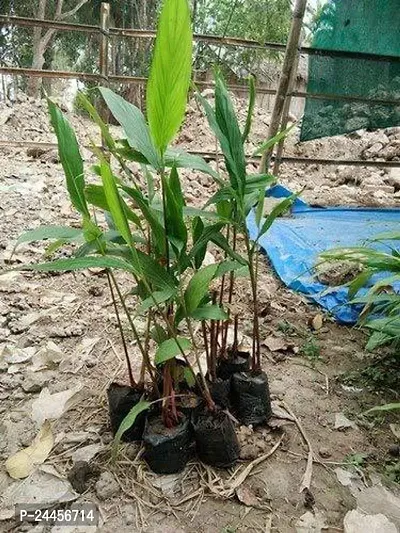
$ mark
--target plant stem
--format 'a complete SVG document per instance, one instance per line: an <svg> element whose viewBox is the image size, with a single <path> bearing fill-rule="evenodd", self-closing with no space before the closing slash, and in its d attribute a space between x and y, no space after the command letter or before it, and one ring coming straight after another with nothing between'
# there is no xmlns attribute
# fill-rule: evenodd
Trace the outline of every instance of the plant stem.
<svg viewBox="0 0 400 533"><path fill-rule="evenodd" d="M117 319L118 327L120 332L126 361L128 372L130 384L131 387L135 387L136 383L134 379L130 360L127 347L125 336L123 330L117 305L114 292L111 281L110 273L107 269L107 278L112 300L116 315ZM142 383L142 380L139 381Z"/></svg>
<svg viewBox="0 0 400 533"><path fill-rule="evenodd" d="M152 366L150 360L148 353L146 353L135 325L134 324L131 316L117 282L112 272L110 275L124 310L138 346L146 365L148 371L154 386L157 393L159 393L158 387Z"/></svg>
<svg viewBox="0 0 400 533"><path fill-rule="evenodd" d="M246 247L248 255L249 263L249 269L252 293L253 303L253 331L252 354L252 370L259 370L261 366L260 363L260 336L258 314L258 306L257 283L257 279L256 274L254 268L253 258L254 254L251 248L249 236L246 230L245 232L245 239Z"/></svg>

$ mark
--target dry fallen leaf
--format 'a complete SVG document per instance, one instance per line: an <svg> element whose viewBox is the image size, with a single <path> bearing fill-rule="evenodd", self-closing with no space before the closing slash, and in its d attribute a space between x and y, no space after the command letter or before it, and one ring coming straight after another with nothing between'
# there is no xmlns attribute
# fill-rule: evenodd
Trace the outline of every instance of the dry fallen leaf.
<svg viewBox="0 0 400 533"><path fill-rule="evenodd" d="M357 429L357 427L356 423L350 420L342 413L335 413L335 429L340 430L338 431L343 431L349 428L353 429Z"/></svg>
<svg viewBox="0 0 400 533"><path fill-rule="evenodd" d="M56 504L68 502L75 500L78 496L74 491L69 481L61 476L51 465L43 465L38 467L28 478L21 481L15 482L5 489L2 496L0 511L0 518L6 516L8 511L12 510L15 516L15 504L34 504L39 508L46 508Z"/></svg>
<svg viewBox="0 0 400 533"><path fill-rule="evenodd" d="M315 315L315 316L312 320L311 324L314 330L317 331L321 329L323 325L323 315L320 313L319 313Z"/></svg>
<svg viewBox="0 0 400 533"><path fill-rule="evenodd" d="M35 372L42 369L53 366L58 363L62 360L64 355L61 349L52 341L48 341L46 345L39 350L32 358L32 365L31 370Z"/></svg>
<svg viewBox="0 0 400 533"><path fill-rule="evenodd" d="M14 346L5 346L2 351L1 356L4 360L6 362L10 364L19 364L27 362L33 357L37 349L34 347L19 348Z"/></svg>
<svg viewBox="0 0 400 533"><path fill-rule="evenodd" d="M54 440L50 423L46 421L30 446L18 452L12 456L6 461L5 466L8 473L13 479L20 479L28 477L35 469L37 465L42 464L47 458L54 444Z"/></svg>
<svg viewBox="0 0 400 533"><path fill-rule="evenodd" d="M247 506L252 507L257 507L261 504L260 503L255 495L251 489L245 484L243 484L236 489L236 495L240 502Z"/></svg>
<svg viewBox="0 0 400 533"><path fill-rule="evenodd" d="M76 463L80 461L89 462L102 450L103 446L100 444L91 444L84 447L76 449L71 455L72 460Z"/></svg>
<svg viewBox="0 0 400 533"><path fill-rule="evenodd" d="M392 432L395 436L396 437L400 440L400 424L391 424L389 425Z"/></svg>
<svg viewBox="0 0 400 533"><path fill-rule="evenodd" d="M99 342L100 338L99 336L94 338L84 338L81 342L76 348L73 355L67 358L65 358L60 362L59 369L62 372L67 372L75 374L84 366L87 359L95 346Z"/></svg>
<svg viewBox="0 0 400 533"><path fill-rule="evenodd" d="M48 388L43 388L38 398L33 401L32 406L32 420L40 426L46 420L54 420L60 418L64 413L75 405L82 397L81 393L83 386L80 384L73 388L53 394L49 392Z"/></svg>

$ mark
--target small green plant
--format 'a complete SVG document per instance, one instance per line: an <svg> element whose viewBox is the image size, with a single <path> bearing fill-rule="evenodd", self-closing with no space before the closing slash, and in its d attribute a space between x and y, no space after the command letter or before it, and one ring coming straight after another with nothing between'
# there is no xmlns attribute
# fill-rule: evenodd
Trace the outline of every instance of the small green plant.
<svg viewBox="0 0 400 533"><path fill-rule="evenodd" d="M314 363L319 360L321 360L321 350L320 346L318 342L314 336L310 336L304 343L301 347L299 353L304 356L310 359L312 363Z"/></svg>
<svg viewBox="0 0 400 533"><path fill-rule="evenodd" d="M351 454L345 457L344 462L357 468L358 468L362 467L365 463L366 459L368 458L368 454L358 453L354 453L356 454Z"/></svg>
<svg viewBox="0 0 400 533"><path fill-rule="evenodd" d="M350 303L364 307L360 316L359 324L371 330L371 335L366 348L371 351L388 344L396 351L400 345L400 294L393 290L394 285L400 283L400 254L397 248L386 244L388 252L379 251L367 246L333 250L321 254L322 261L334 262L339 261L347 261L361 266L362 272L352 281L348 284L349 290ZM377 235L371 242L396 241L400 240L400 234L395 232ZM375 275L379 275L379 279L368 290L364 296L357 296L357 294Z"/></svg>
<svg viewBox="0 0 400 533"><path fill-rule="evenodd" d="M236 270L249 272L253 303L253 334L252 371L261 371L257 289L258 277L258 240L269 229L275 218L291 206L292 199L283 200L266 219L262 219L262 206L266 188L276 180L272 175L247 175L244 145L250 130L254 101L254 84L250 83L251 95L247 120L242 133L225 85L220 75L215 76L215 110L199 95L225 157L227 178L217 173L201 158L170 148L183 120L191 77L192 37L188 0L165 0L160 17L147 91L147 121L141 111L108 88L102 87L99 91L110 111L124 131L125 139L114 139L95 107L83 93L78 96L79 104L99 127L103 141L103 147L91 146L97 161L91 170L97 181L88 182L76 135L59 108L48 99L49 114L58 140L59 153L71 202L81 218L81 229L64 226L44 226L26 233L16 243L45 239L54 241L47 250L50 255L65 244L74 244L76 248L72 257L23 266L24 270L69 272L94 267L105 269L124 349L131 391L142 396L123 417L117 431L113 454L115 458L119 441L151 405L155 408L161 405L161 418L165 428L172 430L183 424L182 399L190 391L199 390L209 413L216 413L215 402L210 392L205 369L201 368L200 355L203 350L207 351L208 376L212 381L216 376L216 357L219 350L224 354L227 346L227 330L230 319L225 303L232 303ZM187 206L179 174L180 168L188 168L211 175L220 189L200 210ZM120 316L121 312L126 315L131 333L141 354L142 364L139 376L134 376ZM256 217L260 228L256 239L251 241L246 228L246 218L257 201ZM219 247L225 257L210 265L203 264L209 244ZM122 271L130 276L132 286L122 286L117 271ZM138 180L131 169L131 162L141 165L143 180ZM245 243L246 255L237 251L237 238L240 233ZM143 316L146 325L144 333L138 331L134 321ZM128 292L133 299L135 311L128 309L125 296ZM263 145L262 150L268 149L281 138L281 133L277 138ZM225 413L223 423L228 425L235 439L232 423ZM225 278L229 278L227 302L224 298ZM187 452L189 441L185 439L182 448ZM122 393L120 384L115 384L118 395ZM203 337L196 334L199 325ZM223 431L221 422L215 430ZM237 349L237 335L233 345Z"/></svg>

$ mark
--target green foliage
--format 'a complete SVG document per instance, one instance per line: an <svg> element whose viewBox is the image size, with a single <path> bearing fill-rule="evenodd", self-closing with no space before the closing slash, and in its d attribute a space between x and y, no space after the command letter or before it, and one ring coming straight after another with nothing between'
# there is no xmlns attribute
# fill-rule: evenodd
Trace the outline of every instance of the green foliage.
<svg viewBox="0 0 400 533"><path fill-rule="evenodd" d="M385 345L389 345L396 349L400 346L400 294L393 292L393 285L400 282L400 255L398 249L393 246L390 247L390 253L377 250L366 246L360 247L345 248L332 250L320 254L321 260L330 262L341 261L348 261L359 265L363 270L349 285L350 304L360 304L365 307L360 315L360 324L372 331L370 338L367 344L367 349L371 351ZM384 241L382 240L396 241L400 240L400 233L391 232L375 236L370 242ZM358 291L368 283L374 274L379 274L382 278L373 284L362 297L357 297Z"/></svg>
<svg viewBox="0 0 400 533"><path fill-rule="evenodd" d="M41 226L39 227L24 233L17 238L16 246L23 243L43 240L50 239L74 240L82 237L82 230L66 226L49 225L47 226Z"/></svg>
<svg viewBox="0 0 400 533"><path fill-rule="evenodd" d="M314 336L310 336L304 343L301 347L299 353L304 356L308 358L314 365L316 361L321 360L321 350L320 346L318 342Z"/></svg>
<svg viewBox="0 0 400 533"><path fill-rule="evenodd" d="M180 127L184 116L191 74L192 54L192 37L189 6L187 0L165 0L159 23L152 64L147 90L147 111L150 130L155 144L162 155Z"/></svg>
<svg viewBox="0 0 400 533"><path fill-rule="evenodd" d="M186 352L192 348L192 344L191 341L184 337L178 337L174 338L168 339L161 343L158 348L155 355L155 363L160 364Z"/></svg>
<svg viewBox="0 0 400 533"><path fill-rule="evenodd" d="M206 266L197 271L190 280L184 296L186 312L190 315L196 310L209 290L209 286L217 271L218 265L213 263L212 265Z"/></svg>
<svg viewBox="0 0 400 533"><path fill-rule="evenodd" d="M115 462L118 452L118 448L122 437L124 433L130 429L135 422L138 415L143 412L149 409L153 402L149 402L144 400L141 400L131 409L127 415L123 420L115 436L113 441L111 454L112 456L112 461Z"/></svg>
<svg viewBox="0 0 400 533"><path fill-rule="evenodd" d="M250 274L255 310L257 306L257 277L254 263L257 242L250 243L246 225L246 216L259 198L263 201L266 187L275 182L275 178L267 174L247 174L244 144L250 131L255 95L252 81L248 113L243 133L222 76L216 73L215 109L200 97L211 125L217 136L224 154L227 172L215 173L202 158L169 147L183 119L191 72L192 38L187 0L166 0L161 15L147 91L147 121L141 111L108 88L99 88L104 101L123 130L126 138L116 140L91 100L82 94L77 99L99 129L105 143L103 148L91 146L96 160L91 183L86 183L81 155L75 133L58 107L49 99L49 110L58 141L60 157L71 202L81 216L81 229L58 226L39 228L21 236L17 244L37 239L56 239L52 252L65 242L78 240L81 244L72 257L21 267L26 270L70 272L91 267L105 269L115 310L119 305L127 317L131 333L142 355L143 369L139 379L150 376L157 394L159 373L163 372L163 417L178 424L174 395L183 378L193 386L197 373L189 365L183 373L174 358L193 352L198 362L200 346L194 321L201 321L205 333L217 322L221 332L228 326L228 314L224 311L224 289L226 277L230 278L230 304L236 275ZM188 168L212 176L219 190L206 204L210 210L187 207L178 168ZM120 427L113 446L114 458L122 435L134 422L138 414L151 405L142 400L129 414ZM263 223L260 216L261 231L267 231L274 220L291 204L287 199ZM215 262L206 266L203 261L210 245L218 248ZM212 405L204 374L200 374L201 388L208 405ZM146 318L146 330L139 333L134 320L140 314ZM244 257L239 253L236 240L240 234L245 243L248 254ZM140 177L131 170L133 161L140 165ZM128 287L120 287L120 279L130 279ZM116 277L115 270L123 270L126 275ZM137 384L130 373L132 387ZM125 346L125 331L120 327ZM259 335L257 322L254 330ZM145 386L142 380L136 385Z"/></svg>
<svg viewBox="0 0 400 533"><path fill-rule="evenodd" d="M67 187L73 206L84 216L89 218L89 214L84 192L84 178L83 163L75 133L67 120L56 105L49 99L48 104L51 121L57 137L59 157L65 173Z"/></svg>
<svg viewBox="0 0 400 533"><path fill-rule="evenodd" d="M386 404L374 407L365 412L365 414L396 411L400 409L400 403L389 403L391 404Z"/></svg>
<svg viewBox="0 0 400 533"><path fill-rule="evenodd" d="M160 157L153 143L148 126L142 113L137 107L131 104L109 89L102 87L100 91L103 97L114 117L122 127L126 135L127 140L130 146L144 156L151 165L156 169L160 169L162 164Z"/></svg>

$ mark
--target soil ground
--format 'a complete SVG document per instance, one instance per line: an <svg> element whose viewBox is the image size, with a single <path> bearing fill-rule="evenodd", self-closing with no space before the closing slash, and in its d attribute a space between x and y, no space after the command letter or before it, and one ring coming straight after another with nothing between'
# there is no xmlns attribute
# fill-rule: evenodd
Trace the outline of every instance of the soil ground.
<svg viewBox="0 0 400 533"><path fill-rule="evenodd" d="M282 441L272 455L254 466L246 480L227 498L230 472L210 470L192 461L182 476L162 477L151 474L141 459L138 446L125 445L116 465L110 463L111 434L109 430L105 390L112 381L127 382L116 318L109 295L105 273L95 270L68 274L11 273L0 279L0 346L38 350L52 340L61 351L61 362L34 373L31 363L0 359L0 456L3 460L32 442L38 431L30 416L33 403L46 387L52 394L82 385L85 396L52 425L56 443L45 464L54 466L62 478L68 476L77 458L89 461L89 478L78 501L97 502L102 514L98 532L203 533L279 531L342 531L345 514L358 505L357 494L343 479L343 470L352 474L362 488L388 483L395 499L397 492L383 476L394 460L388 453L389 447L398 443L387 422L398 423L395 418L373 418L360 415L370 406L398 399L396 385L379 393L359 381L349 384L345 379L371 362L372 356L365 351L366 336L361 330L340 326L303 298L283 286L262 258L260 294L263 369L268 373L277 415L271 428L238 429L242 446L242 469ZM44 243L22 245L10 263L10 255L16 239L22 232L42 224L80 225L66 195L62 170L54 152L27 155L26 150L2 149L0 176L0 251L5 269L21 262L37 262L43 257ZM304 198L320 205L398 205L399 200L393 174L375 169L345 167L338 170L313 165L290 167L282 167L282 182L295 190L305 187ZM0 111L3 121L2 138L54 141L42 103L24 100ZM295 136L288 142L287 153L350 158L364 153L376 142L377 133L366 133L298 145ZM193 103L186 124L179 137L179 146L215 151L215 141ZM209 178L186 172L184 178L189 201L198 207L214 187ZM249 285L242 280L234 299L241 312L241 330L247 336L251 333ZM300 425L312 448L314 458L310 489L299 493L306 466L308 448L299 430ZM258 108L249 151L265 136L268 119ZM17 525L12 519L0 522L0 531L63 531L30 524ZM83 118L71 117L83 141L95 131ZM3 467L0 473L0 493L7 493L20 482L11 480ZM130 341L129 349L136 372L139 360L137 347ZM282 409L295 415L299 424L284 418ZM118 277L127 292L131 283L124 275ZM83 152L88 169L92 160L89 151ZM400 515L391 519L400 527ZM386 134L387 146L393 140ZM145 327L138 319L137 327Z"/></svg>

